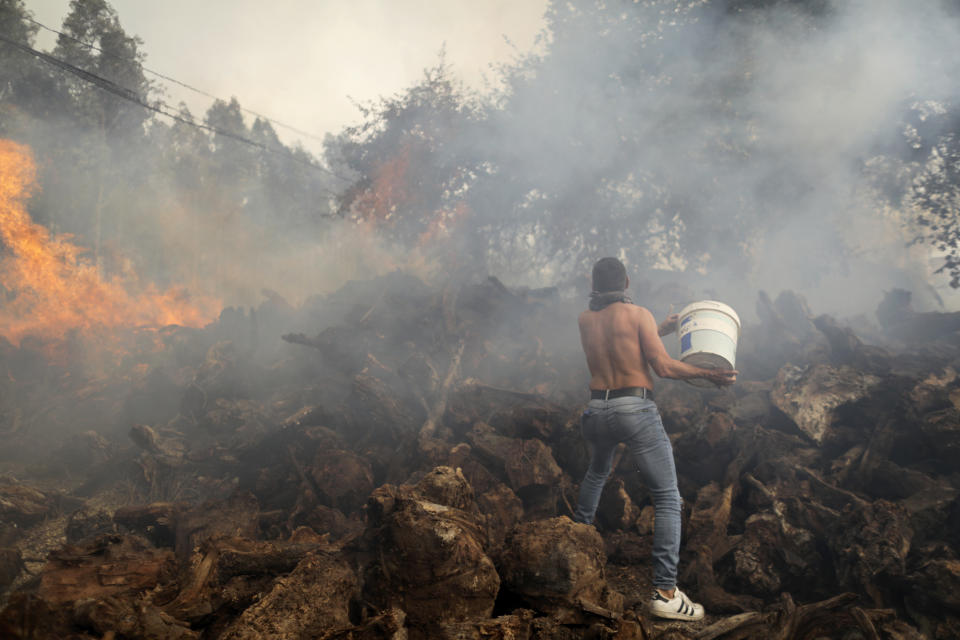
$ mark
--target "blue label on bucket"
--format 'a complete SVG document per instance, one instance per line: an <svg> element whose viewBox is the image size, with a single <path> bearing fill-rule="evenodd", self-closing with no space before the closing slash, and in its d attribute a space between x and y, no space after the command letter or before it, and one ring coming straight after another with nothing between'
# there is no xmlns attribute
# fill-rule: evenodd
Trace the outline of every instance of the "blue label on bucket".
<svg viewBox="0 0 960 640"><path fill-rule="evenodd" d="M692 333L688 333L681 337L681 351L688 351L691 347L691 339Z"/></svg>

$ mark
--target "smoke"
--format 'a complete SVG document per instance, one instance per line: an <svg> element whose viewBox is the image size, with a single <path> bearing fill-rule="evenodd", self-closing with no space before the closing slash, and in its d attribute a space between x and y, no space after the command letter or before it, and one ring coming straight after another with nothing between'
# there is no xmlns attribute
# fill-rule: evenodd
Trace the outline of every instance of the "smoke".
<svg viewBox="0 0 960 640"><path fill-rule="evenodd" d="M755 110L761 129L767 133L768 157L785 158L773 196L768 203L787 212L784 227L758 239L754 278L762 289L795 288L806 292L815 305L830 311L850 313L874 308L883 290L902 285L927 295L929 252L908 249L910 212L888 208L875 192L869 166L876 158L876 148L904 129L905 110L912 101L925 100L951 104L957 99L958 21L938 11L936 3L909 3L886 0L879 2L833 3L830 17L815 38L804 39L784 26L756 33L758 67L755 82L744 102ZM764 166L754 166L751 181L759 186L768 179ZM897 174L875 176L884 181L897 181ZM791 188L799 185L806 187L800 194Z"/></svg>
<svg viewBox="0 0 960 640"><path fill-rule="evenodd" d="M623 255L637 278L655 268L671 270L703 290L752 306L756 290L798 289L817 310L846 314L872 311L885 290L898 285L913 289L928 305L935 301L930 275L930 252L907 246L912 215L906 203L888 203L878 196L879 185L904 180L916 167L881 152L904 134L906 116L914 103L955 104L957 97L960 23L937 4L886 0L824 3L821 11L808 12L783 2L761 11L732 12L728 3L643 2L626 7L576 3L554 6L553 33L546 56L533 64L534 80L516 82L498 133L472 142L507 150L499 179L509 184L517 174L544 192L561 194L540 207L517 203L513 211L537 239L515 248L526 256L547 250L552 236L574 216L594 218L597 227L586 235L586 249L596 255ZM509 281L546 284L557 275L583 273L586 265L561 258L552 263L532 259L535 270L500 270Z"/></svg>
<svg viewBox="0 0 960 640"><path fill-rule="evenodd" d="M813 310L848 316L871 313L887 289L913 289L915 306L931 308L951 292L932 274L930 248L912 246L910 201L890 202L879 194L892 182L906 188L918 166L888 151L904 136L909 111L917 104L949 106L957 103L960 22L938 3L857 0L852 2L776 3L762 9L736 11L734 2L648 1L622 7L585 1L550 5L545 48L506 70L508 93L490 97L483 126L446 129L449 149L469 149L493 169L450 198L451 210L463 198L477 226L495 230L491 235L463 234L463 253L483 253L488 271L515 287L583 283L591 260L606 255L622 255L636 281L680 279L695 297L712 296L731 302L749 319L759 288L773 294L791 288L806 296ZM398 250L389 230L378 236L367 227L334 221L309 234L278 215L270 197L204 218L206 226L182 236L191 225L172 219L164 227L166 261L181 265L205 256L192 270L200 288L211 288L233 304L256 304L261 288L269 287L294 300L335 289L347 279L375 276L397 268L419 268L424 275L447 272L407 247ZM326 193L312 214L332 211ZM333 180L326 185L341 193L345 184ZM328 161L336 162L336 144L330 144ZM190 248L177 260L176 247ZM403 188L428 188L421 182Z"/></svg>

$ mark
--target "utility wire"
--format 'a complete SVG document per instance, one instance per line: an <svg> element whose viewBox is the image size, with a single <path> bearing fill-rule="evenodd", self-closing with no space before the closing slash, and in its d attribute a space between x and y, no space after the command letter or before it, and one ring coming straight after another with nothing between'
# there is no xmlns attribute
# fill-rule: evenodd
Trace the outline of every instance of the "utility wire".
<svg viewBox="0 0 960 640"><path fill-rule="evenodd" d="M152 70L144 66L137 61L112 53L105 51L94 45L47 26L27 16L22 16L25 20L45 30L75 42L94 51L125 63L133 67L138 67L144 71L164 80L173 83L203 96L216 100L224 101L217 96L192 86L176 79ZM324 138L249 109L240 106L242 111L306 137L323 142Z"/></svg>
<svg viewBox="0 0 960 640"><path fill-rule="evenodd" d="M80 68L29 46L0 35L0 41L32 55L44 62L75 75L105 91L181 123L211 132L237 141L270 153L276 154L321 171L346 182L353 181L309 160L299 157L288 151L277 149L224 129L188 119L178 114L167 111L163 107L171 108L160 100L154 104L147 102L136 92L103 77ZM335 195L333 191L327 190L331 194Z"/></svg>

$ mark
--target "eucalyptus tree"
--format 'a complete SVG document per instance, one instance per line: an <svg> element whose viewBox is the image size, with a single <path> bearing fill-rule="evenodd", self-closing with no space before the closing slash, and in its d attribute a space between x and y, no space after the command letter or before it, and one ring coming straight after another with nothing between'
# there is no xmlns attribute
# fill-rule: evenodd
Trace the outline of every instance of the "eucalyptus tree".
<svg viewBox="0 0 960 640"><path fill-rule="evenodd" d="M152 88L144 73L140 39L125 32L114 9L104 0L71 0L52 55L90 76L57 69L57 79L65 95L65 106L60 115L47 121L48 134L37 139L44 155L53 158L60 171L44 175L44 187L61 203L70 203L73 215L62 215L60 221L63 229L88 239L98 266L111 269L110 258L125 259L119 252L127 235L136 229L138 213L147 203L141 188L149 178L144 169L153 151L147 145L145 126L153 113L136 102L149 103Z"/></svg>

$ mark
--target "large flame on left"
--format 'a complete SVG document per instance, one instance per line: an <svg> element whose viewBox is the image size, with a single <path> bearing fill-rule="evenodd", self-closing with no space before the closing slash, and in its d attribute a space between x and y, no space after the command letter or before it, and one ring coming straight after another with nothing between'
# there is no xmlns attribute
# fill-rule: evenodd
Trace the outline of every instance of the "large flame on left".
<svg viewBox="0 0 960 640"><path fill-rule="evenodd" d="M169 325L201 326L214 319L219 308L219 302L189 296L182 290L159 291L155 285L141 283L132 275L108 278L102 277L95 265L81 256L84 250L69 241L69 236L53 236L47 228L32 221L24 204L35 185L36 167L29 148L11 141L0 139L0 335L18 346L25 336L34 336L46 340L61 339L71 332L107 331L118 328L158 328Z"/></svg>

